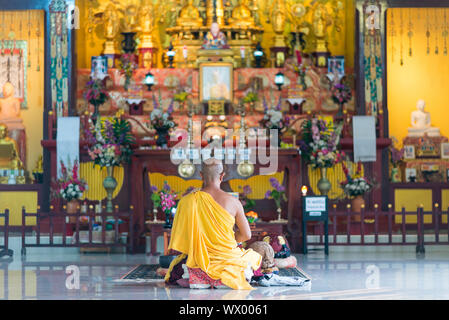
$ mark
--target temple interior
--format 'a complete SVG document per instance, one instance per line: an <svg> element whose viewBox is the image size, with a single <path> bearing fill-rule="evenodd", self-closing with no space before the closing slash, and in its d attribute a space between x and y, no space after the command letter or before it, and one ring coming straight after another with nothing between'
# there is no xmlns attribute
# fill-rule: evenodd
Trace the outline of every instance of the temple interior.
<svg viewBox="0 0 449 320"><path fill-rule="evenodd" d="M0 0L0 299L72 299L84 298L127 299L208 299L192 289L170 288L170 262L180 258L172 247L180 199L205 189L203 166L212 158L224 165L221 189L239 200L253 238L238 243L241 250L263 247L261 275L275 274L287 282L302 279L297 291L265 290L260 279L253 294L214 294L209 299L251 299L288 297L292 299L338 298L338 287L347 299L447 299L447 282L435 280L446 277L449 224L449 72L448 40L449 32L449 0L265 0ZM81 294L64 287L52 290L47 283L48 273L63 284L63 265L82 265L84 279L88 279ZM385 262L380 268L396 285L392 290L384 279L374 287L386 293L372 293L364 281L377 259ZM331 272L343 263L347 280L360 252L361 268L357 267L357 281L350 285ZM431 270L426 289L420 293L419 268ZM396 267L413 271L399 277ZM208 281L218 281L202 269ZM144 282L148 290L131 286ZM123 284L131 285L128 298Z"/></svg>

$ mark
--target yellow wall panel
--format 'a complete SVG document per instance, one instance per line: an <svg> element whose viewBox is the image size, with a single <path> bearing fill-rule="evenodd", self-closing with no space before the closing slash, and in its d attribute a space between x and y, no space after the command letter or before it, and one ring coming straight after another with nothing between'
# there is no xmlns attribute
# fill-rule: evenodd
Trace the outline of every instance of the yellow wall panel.
<svg viewBox="0 0 449 320"><path fill-rule="evenodd" d="M99 166L94 166L92 162L86 162L80 164L80 177L86 181L88 185L88 190L84 194L82 199L84 199L99 201L105 199L107 195L106 191L103 186L103 181L107 176L107 172L106 168L101 169ZM124 177L124 171L123 167L115 167L113 173L114 178L117 180L117 187L113 194L114 199L118 194L122 188Z"/></svg>
<svg viewBox="0 0 449 320"><path fill-rule="evenodd" d="M14 192L7 191L3 192L0 192L0 211L4 212L5 209L9 209L10 212L9 217L9 226L22 226L22 207L25 206L26 211L34 213L37 212L38 198L38 193L33 191L19 192L21 191ZM36 225L36 219L29 216L26 220L26 225ZM0 218L0 225L4 225L4 219Z"/></svg>
<svg viewBox="0 0 449 320"><path fill-rule="evenodd" d="M403 206L406 212L416 212L418 207L422 204L424 211L432 211L432 189L396 189L394 194L395 198L395 208L394 208L396 212L401 212ZM406 223L417 223L417 218L413 215L409 216L406 216ZM424 223L432 223L432 217L427 214L424 218ZM395 223L402 223L402 215L395 215Z"/></svg>
<svg viewBox="0 0 449 320"><path fill-rule="evenodd" d="M433 126L439 127L443 135L448 136L449 132L448 120L449 116L449 95L445 93L449 85L449 73L442 70L449 70L449 59L443 53L443 37L439 36L439 55L435 54L436 45L435 38L437 32L441 35L441 30L435 31L435 25L443 26L445 9L407 8L388 9L387 38L387 89L389 128L390 135L396 137L400 142L406 136L411 123L410 116L412 111L416 110L417 101L423 98L426 102L426 109L431 115ZM427 54L427 39L426 35L427 27L427 17L431 22L431 29L430 54ZM409 49L408 26L410 20L413 25L411 42L412 56L409 56ZM404 26L402 36L402 59L403 63L401 66L401 34L400 30L401 20ZM394 32L395 36L390 35Z"/></svg>
<svg viewBox="0 0 449 320"><path fill-rule="evenodd" d="M229 183L230 187L233 192L239 192L239 193L243 192L243 186L248 185L252 188L252 193L247 198L256 200L260 199L264 199L267 191L273 189L269 181L272 178L276 178L280 184L283 184L284 178L284 172L278 172L272 175L262 175L251 177L246 180L238 179L230 180Z"/></svg>

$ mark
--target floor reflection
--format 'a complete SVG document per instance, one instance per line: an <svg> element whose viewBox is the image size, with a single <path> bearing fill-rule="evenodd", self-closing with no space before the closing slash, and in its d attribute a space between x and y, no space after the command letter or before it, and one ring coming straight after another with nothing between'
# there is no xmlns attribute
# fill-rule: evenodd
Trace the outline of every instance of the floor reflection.
<svg viewBox="0 0 449 320"><path fill-rule="evenodd" d="M449 264L447 251L419 258L411 254L342 253L325 257L319 254L304 256L297 256L300 265L313 279L306 287L256 287L253 291L219 289L213 290L193 290L176 287L166 287L162 280L149 283L120 283L114 282L136 265L144 263L156 263L158 258L141 255L86 255L74 254L53 256L51 261L43 261L52 254L30 256L23 260L17 257L9 261L0 261L0 299L133 299L196 300L293 299L449 299ZM79 267L80 283L79 289L68 289L66 269L70 264Z"/></svg>

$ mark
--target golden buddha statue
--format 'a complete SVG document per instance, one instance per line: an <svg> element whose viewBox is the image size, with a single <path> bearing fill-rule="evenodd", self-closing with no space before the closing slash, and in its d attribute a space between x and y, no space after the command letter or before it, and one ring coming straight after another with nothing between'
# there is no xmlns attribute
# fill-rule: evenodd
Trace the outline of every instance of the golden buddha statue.
<svg viewBox="0 0 449 320"><path fill-rule="evenodd" d="M203 25L203 20L200 15L199 11L193 4L193 0L188 0L187 4L180 10L180 12L179 16L177 20L177 24L178 26L187 27L199 27Z"/></svg>
<svg viewBox="0 0 449 320"><path fill-rule="evenodd" d="M8 137L8 129L6 125L0 122L0 169L7 169L16 170L23 169L23 165L22 162L18 156L18 146L15 140Z"/></svg>
<svg viewBox="0 0 449 320"><path fill-rule="evenodd" d="M127 33L134 32L136 31L138 20L138 15L137 17L138 10L136 5L132 4L131 4L126 7L124 11L124 15L123 32Z"/></svg>
<svg viewBox="0 0 449 320"><path fill-rule="evenodd" d="M313 31L316 38L316 43L315 52L328 52L326 40L326 31L331 22L326 18L326 14L324 6L318 6L314 13L313 26Z"/></svg>
<svg viewBox="0 0 449 320"><path fill-rule="evenodd" d="M103 14L104 32L106 40L103 54L117 54L118 50L116 49L115 38L117 36L120 26L120 22L117 9L111 2L106 8Z"/></svg>
<svg viewBox="0 0 449 320"><path fill-rule="evenodd" d="M141 11L139 17L139 25L138 29L140 32L140 43L139 48L154 48L153 42L153 38L152 34L154 29L154 7L151 1L146 1L141 8Z"/></svg>
<svg viewBox="0 0 449 320"><path fill-rule="evenodd" d="M286 15L287 11L286 9L284 0L275 0L273 5L272 16L272 22L273 30L275 34L274 41L274 47L285 47L286 45L284 33L286 19Z"/></svg>
<svg viewBox="0 0 449 320"><path fill-rule="evenodd" d="M229 24L235 26L243 26L250 27L255 25L255 22L250 9L249 8L246 3L248 1L244 0L241 0L239 4L232 11L231 18L229 18Z"/></svg>
<svg viewBox="0 0 449 320"><path fill-rule="evenodd" d="M0 121L6 125L11 130L20 129L24 129L23 123L20 117L20 113L21 103L19 99L13 96L15 90L13 85L8 81L3 87L3 97L0 101Z"/></svg>

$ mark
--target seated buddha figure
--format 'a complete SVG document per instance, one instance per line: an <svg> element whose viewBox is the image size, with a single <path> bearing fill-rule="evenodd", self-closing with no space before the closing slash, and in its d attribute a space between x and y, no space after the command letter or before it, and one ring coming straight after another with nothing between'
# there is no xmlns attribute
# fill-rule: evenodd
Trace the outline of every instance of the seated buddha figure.
<svg viewBox="0 0 449 320"><path fill-rule="evenodd" d="M420 99L417 103L417 110L412 112L411 117L411 123L412 127L408 129L408 137L421 137L425 135L425 134L430 137L440 137L440 132L439 128L431 127L431 120L430 113L425 111L425 101Z"/></svg>
<svg viewBox="0 0 449 320"><path fill-rule="evenodd" d="M198 27L202 26L203 22L203 20L200 15L199 11L193 4L193 0L188 0L187 4L180 10L180 12L179 16L177 20L177 24L178 26L189 27Z"/></svg>
<svg viewBox="0 0 449 320"><path fill-rule="evenodd" d="M228 49L227 41L226 37L223 32L220 31L219 23L215 22L214 21L211 25L210 31L205 35L203 44L202 48L205 49Z"/></svg>
<svg viewBox="0 0 449 320"><path fill-rule="evenodd" d="M232 11L231 18L229 18L229 24L235 26L243 26L250 27L255 25L254 19L252 16L251 11L246 4L246 0L241 0L239 4Z"/></svg>
<svg viewBox="0 0 449 320"><path fill-rule="evenodd" d="M0 122L0 169L10 169L12 170L23 169L23 165L18 155L18 147L16 141L8 137L8 129L6 125Z"/></svg>
<svg viewBox="0 0 449 320"><path fill-rule="evenodd" d="M24 129L23 123L20 117L20 110L21 104L19 99L14 96L14 87L11 83L7 82L3 87L3 98L0 99L0 122L4 123L11 130L20 129Z"/></svg>

